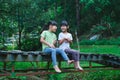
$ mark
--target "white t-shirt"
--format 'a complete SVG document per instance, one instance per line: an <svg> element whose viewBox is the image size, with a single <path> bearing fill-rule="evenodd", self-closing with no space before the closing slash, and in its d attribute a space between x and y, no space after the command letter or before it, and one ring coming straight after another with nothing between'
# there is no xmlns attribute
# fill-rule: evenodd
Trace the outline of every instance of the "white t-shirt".
<svg viewBox="0 0 120 80"><path fill-rule="evenodd" d="M58 37L58 40L62 40L64 38L70 38L68 39L73 40L72 36L73 35L69 33L65 33L61 32ZM64 50L66 49L70 49L70 43L66 41L65 41L58 47Z"/></svg>

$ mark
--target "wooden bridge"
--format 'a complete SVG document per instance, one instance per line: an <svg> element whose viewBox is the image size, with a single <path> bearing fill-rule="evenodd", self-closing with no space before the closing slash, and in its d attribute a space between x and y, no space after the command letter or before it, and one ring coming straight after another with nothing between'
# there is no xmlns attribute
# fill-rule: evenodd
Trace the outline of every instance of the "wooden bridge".
<svg viewBox="0 0 120 80"><path fill-rule="evenodd" d="M40 51L0 51L0 62L3 62L4 64L2 69L0 69L0 76L11 76L9 75L14 74L18 76L25 75L32 75L43 74L41 75L46 74L51 74L56 72L47 72L47 73L44 71L49 69L50 70L49 66L51 61L51 59L50 55L46 55L46 54ZM92 64L92 62L104 65L104 66L111 67L113 69L119 69L120 67L120 57L114 55L108 54L100 54L84 53L80 53L80 61L88 61L89 63L89 67L91 68L92 66L91 62ZM7 62L15 63L16 62L37 62L35 63L39 62L43 62L43 61L47 62L48 65L46 66L48 66L47 69L38 69L40 68L34 69L18 70L17 71L14 66L13 64L11 70L9 70L5 67L7 67ZM38 71L34 73L29 73L15 74L15 72L20 72L23 71ZM60 67L61 65L61 63L63 59L62 58L60 55L57 55L59 64ZM69 69L65 69L66 72L70 72L71 71L66 71ZM67 55L69 56L70 59L71 57L71 55Z"/></svg>

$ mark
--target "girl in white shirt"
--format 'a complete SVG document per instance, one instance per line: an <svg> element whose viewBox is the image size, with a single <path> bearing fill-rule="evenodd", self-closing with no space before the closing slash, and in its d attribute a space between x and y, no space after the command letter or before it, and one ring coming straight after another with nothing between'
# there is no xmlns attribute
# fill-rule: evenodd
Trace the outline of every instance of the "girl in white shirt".
<svg viewBox="0 0 120 80"><path fill-rule="evenodd" d="M79 51L75 50L70 48L70 43L72 43L73 37L72 39L72 34L71 33L67 33L69 32L67 31L69 27L68 23L66 22L68 21L62 21L61 24L61 28L62 32L60 33L58 37L59 43L60 44L59 48L63 49L64 51L72 56L72 60L74 60L74 67L77 69L82 71L83 70L81 66L79 64L79 55L80 55Z"/></svg>

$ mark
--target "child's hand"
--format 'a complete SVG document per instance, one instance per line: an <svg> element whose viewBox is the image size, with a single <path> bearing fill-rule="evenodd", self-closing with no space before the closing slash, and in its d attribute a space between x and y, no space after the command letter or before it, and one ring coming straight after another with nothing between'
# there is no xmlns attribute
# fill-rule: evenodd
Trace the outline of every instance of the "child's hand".
<svg viewBox="0 0 120 80"><path fill-rule="evenodd" d="M50 49L51 48L55 48L55 47L53 44L49 44Z"/></svg>
<svg viewBox="0 0 120 80"><path fill-rule="evenodd" d="M66 42L72 43L71 42L73 41L69 38L66 38Z"/></svg>
<svg viewBox="0 0 120 80"><path fill-rule="evenodd" d="M63 40L64 42L68 42L67 39L68 38L64 38Z"/></svg>
<svg viewBox="0 0 120 80"><path fill-rule="evenodd" d="M64 38L64 40L68 40L68 38Z"/></svg>
<svg viewBox="0 0 120 80"><path fill-rule="evenodd" d="M67 42L72 41L68 38L65 38L65 39Z"/></svg>

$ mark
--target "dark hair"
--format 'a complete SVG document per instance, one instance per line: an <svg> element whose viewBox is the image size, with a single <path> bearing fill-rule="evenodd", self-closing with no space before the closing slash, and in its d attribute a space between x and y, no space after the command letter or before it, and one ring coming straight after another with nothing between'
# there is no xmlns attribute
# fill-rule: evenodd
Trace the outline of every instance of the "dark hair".
<svg viewBox="0 0 120 80"><path fill-rule="evenodd" d="M64 20L61 22L61 26L68 26L68 22L65 20Z"/></svg>
<svg viewBox="0 0 120 80"><path fill-rule="evenodd" d="M55 21L50 21L46 24L45 25L43 30L48 30L50 25L56 26L57 24L57 22Z"/></svg>
<svg viewBox="0 0 120 80"><path fill-rule="evenodd" d="M55 26L57 25L57 22L55 21L49 21L47 25L49 28L50 25Z"/></svg>

